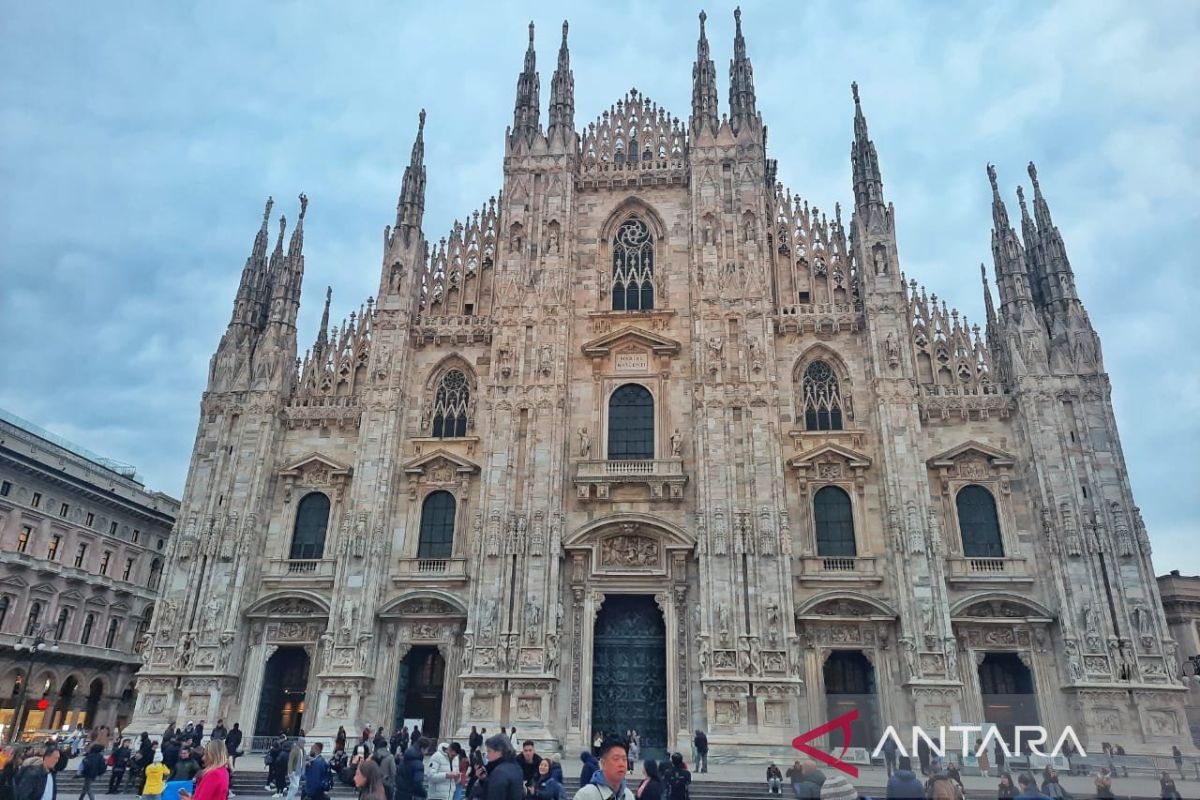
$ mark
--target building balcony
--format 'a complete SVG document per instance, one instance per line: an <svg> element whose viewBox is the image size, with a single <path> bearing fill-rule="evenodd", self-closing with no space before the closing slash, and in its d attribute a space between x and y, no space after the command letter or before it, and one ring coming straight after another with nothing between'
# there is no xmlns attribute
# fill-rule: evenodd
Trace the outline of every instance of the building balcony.
<svg viewBox="0 0 1200 800"><path fill-rule="evenodd" d="M308 587L332 587L334 578L335 564L334 559L275 559L267 562L262 581L264 588L276 588L301 585Z"/></svg>
<svg viewBox="0 0 1200 800"><path fill-rule="evenodd" d="M947 569L947 579L950 583L963 584L988 583L1033 583L1034 579L1029 573L1026 560L1022 558L990 557L951 557L946 559Z"/></svg>
<svg viewBox="0 0 1200 800"><path fill-rule="evenodd" d="M577 492L576 498L582 501L624 499L641 499L681 501L688 478L684 473L682 458L666 459L592 460L578 462L574 481ZM618 492L623 496L614 498L614 492Z"/></svg>
<svg viewBox="0 0 1200 800"><path fill-rule="evenodd" d="M467 578L466 569L467 559L454 557L441 559L427 558L399 558L397 570L393 576L393 582L397 584L407 584L424 581L435 581L439 583L456 582L466 582Z"/></svg>
<svg viewBox="0 0 1200 800"><path fill-rule="evenodd" d="M798 559L800 566L799 580L803 583L826 583L837 582L880 583L883 579L877 568L877 558L869 556L805 556Z"/></svg>

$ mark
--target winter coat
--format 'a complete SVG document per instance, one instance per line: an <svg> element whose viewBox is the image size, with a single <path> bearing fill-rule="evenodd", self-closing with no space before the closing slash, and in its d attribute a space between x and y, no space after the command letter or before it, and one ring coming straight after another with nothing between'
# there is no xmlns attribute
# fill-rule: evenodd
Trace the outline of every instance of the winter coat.
<svg viewBox="0 0 1200 800"><path fill-rule="evenodd" d="M424 759L419 744L412 744L404 753L400 767L396 777L396 800L414 800L428 796L424 783Z"/></svg>
<svg viewBox="0 0 1200 800"><path fill-rule="evenodd" d="M691 782L691 773L682 765L677 768L673 765L667 765L661 775L664 792L664 798L671 800L686 800L689 796L689 786Z"/></svg>
<svg viewBox="0 0 1200 800"><path fill-rule="evenodd" d="M589 751L583 751L580 755L580 759L583 764L580 774L580 786L584 786L591 782L592 776L599 767L599 763L596 757Z"/></svg>
<svg viewBox="0 0 1200 800"><path fill-rule="evenodd" d="M54 787L51 797L55 798L57 794L58 780L52 777L39 758L30 764L19 769L14 782L14 795L16 800L41 800L46 788L46 780L53 780Z"/></svg>
<svg viewBox="0 0 1200 800"><path fill-rule="evenodd" d="M114 770L125 770L131 757L131 751L129 747L124 746L120 746L112 751L113 764L112 765Z"/></svg>
<svg viewBox="0 0 1200 800"><path fill-rule="evenodd" d="M228 754L231 756L236 756L242 742L243 735L240 727L229 731L225 737L225 741Z"/></svg>
<svg viewBox="0 0 1200 800"><path fill-rule="evenodd" d="M221 741L228 739L228 731L224 725L218 725L213 730L211 734L211 739Z"/></svg>
<svg viewBox="0 0 1200 800"><path fill-rule="evenodd" d="M431 757L425 768L425 777L428 797L437 800L448 800L454 784L453 778L447 778L447 773L456 772L452 767L450 759L439 749Z"/></svg>
<svg viewBox="0 0 1200 800"><path fill-rule="evenodd" d="M392 797L396 786L397 768L395 760L385 747L384 749L376 751L372 758L378 765L380 769L383 783L388 798Z"/></svg>
<svg viewBox="0 0 1200 800"><path fill-rule="evenodd" d="M608 786L601 771L597 770L590 783L582 787L575 795L575 800L636 800L634 792L626 786L622 791L615 792Z"/></svg>
<svg viewBox="0 0 1200 800"><path fill-rule="evenodd" d="M695 734L693 742L696 748L698 754L706 754L709 748L706 734L702 732L699 732Z"/></svg>
<svg viewBox="0 0 1200 800"><path fill-rule="evenodd" d="M641 794L637 795L639 800L662 800L664 793L664 788L662 783L657 779L651 779L641 790Z"/></svg>
<svg viewBox="0 0 1200 800"><path fill-rule="evenodd" d="M305 796L314 796L325 791L326 777L329 773L330 766L323 756L317 755L306 767L304 773ZM394 765L393 767L393 780L394 778Z"/></svg>
<svg viewBox="0 0 1200 800"><path fill-rule="evenodd" d="M924 787L911 770L901 770L895 771L888 781L886 789L886 800L923 800L925 793Z"/></svg>
<svg viewBox="0 0 1200 800"><path fill-rule="evenodd" d="M100 777L107 769L106 760L103 754L103 745L95 744L90 748L88 754L84 757L82 767L82 775L85 780L94 780Z"/></svg>
<svg viewBox="0 0 1200 800"><path fill-rule="evenodd" d="M807 771L801 778L799 782L793 783L793 789L798 799L805 800L818 800L821 796L821 788L825 781L825 777L824 773L816 769L812 769ZM920 796L924 796L923 791Z"/></svg>
<svg viewBox="0 0 1200 800"><path fill-rule="evenodd" d="M528 797L525 792L522 773L515 759L500 759L486 764L487 777L477 781L472 790L471 796L472 800L521 800Z"/></svg>
<svg viewBox="0 0 1200 800"><path fill-rule="evenodd" d="M228 800L230 781L229 770L222 768L207 770L197 783L194 789L193 800Z"/></svg>

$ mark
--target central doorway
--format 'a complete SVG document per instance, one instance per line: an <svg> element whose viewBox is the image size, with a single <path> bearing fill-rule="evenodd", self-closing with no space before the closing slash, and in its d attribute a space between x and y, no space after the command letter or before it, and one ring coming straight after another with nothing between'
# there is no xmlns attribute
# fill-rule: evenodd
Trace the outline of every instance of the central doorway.
<svg viewBox="0 0 1200 800"><path fill-rule="evenodd" d="M1006 742L1014 742L1016 726L1040 725L1032 672L1021 660L1018 654L1010 652L989 652L985 656L978 670L985 722L994 723Z"/></svg>
<svg viewBox="0 0 1200 800"><path fill-rule="evenodd" d="M303 648L291 647L280 647L266 662L254 736L276 736L282 732L289 736L298 736L302 727L306 690L309 674L309 657Z"/></svg>
<svg viewBox="0 0 1200 800"><path fill-rule="evenodd" d="M637 730L641 737L643 754L662 755L667 749L667 699L665 622L652 597L644 595L610 595L605 598L594 628L593 645L592 732L588 732L589 741L594 730L623 734L628 730Z"/></svg>
<svg viewBox="0 0 1200 800"><path fill-rule="evenodd" d="M850 724L850 741L844 741L843 731L839 729L830 732L829 747L838 748L849 746L853 743L872 742L877 740L878 722L877 689L873 665L860 650L836 650L831 653L823 666L823 676L828 718L833 719L854 710L860 711L859 717Z"/></svg>
<svg viewBox="0 0 1200 800"><path fill-rule="evenodd" d="M403 726L406 719L422 720L420 724L422 735L436 739L439 734L445 676L445 661L436 647L428 646L412 647L401 663L395 701L393 730Z"/></svg>

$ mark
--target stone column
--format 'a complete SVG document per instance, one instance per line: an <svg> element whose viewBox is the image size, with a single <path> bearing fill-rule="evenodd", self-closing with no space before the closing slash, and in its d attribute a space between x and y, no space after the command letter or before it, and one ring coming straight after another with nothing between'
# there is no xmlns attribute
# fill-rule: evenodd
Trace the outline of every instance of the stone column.
<svg viewBox="0 0 1200 800"><path fill-rule="evenodd" d="M238 721L246 737L253 738L257 719L257 715L265 672L266 663L279 647L263 643L251 646L249 656L246 660L246 666L240 694L240 714Z"/></svg>

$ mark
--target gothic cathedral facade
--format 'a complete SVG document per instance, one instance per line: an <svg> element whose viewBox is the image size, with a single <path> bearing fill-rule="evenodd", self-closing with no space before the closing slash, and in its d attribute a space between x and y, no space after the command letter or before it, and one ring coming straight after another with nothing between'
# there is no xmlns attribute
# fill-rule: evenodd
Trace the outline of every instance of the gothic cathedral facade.
<svg viewBox="0 0 1200 800"><path fill-rule="evenodd" d="M769 157L739 13L724 114L702 14L690 118L684 123L634 89L588 126L577 130L565 22L543 127L532 27L505 149L503 190L437 241L425 235L424 111L384 250L378 296L331 330L326 310L312 347L298 359L296 322L302 285L305 199L287 245L283 220L272 250L268 204L210 372L164 591L143 646L133 731L187 719L239 721L249 735L303 730L314 737L419 719L427 732L461 737L470 726L514 726L544 751L579 751L597 730L640 730L648 747L679 749L702 727L716 748L786 748L797 733L856 707L855 743L875 739L887 724L1074 725L1082 740L1153 752L1187 739L1176 656L1152 573L1149 542L1126 473L1098 338L1076 293L1071 265L1031 164L1032 215L1020 190L1020 221L1013 227L991 166L995 306L984 271L985 326L982 330L905 279L877 155L854 87L852 214L824 213L782 187Z"/></svg>

